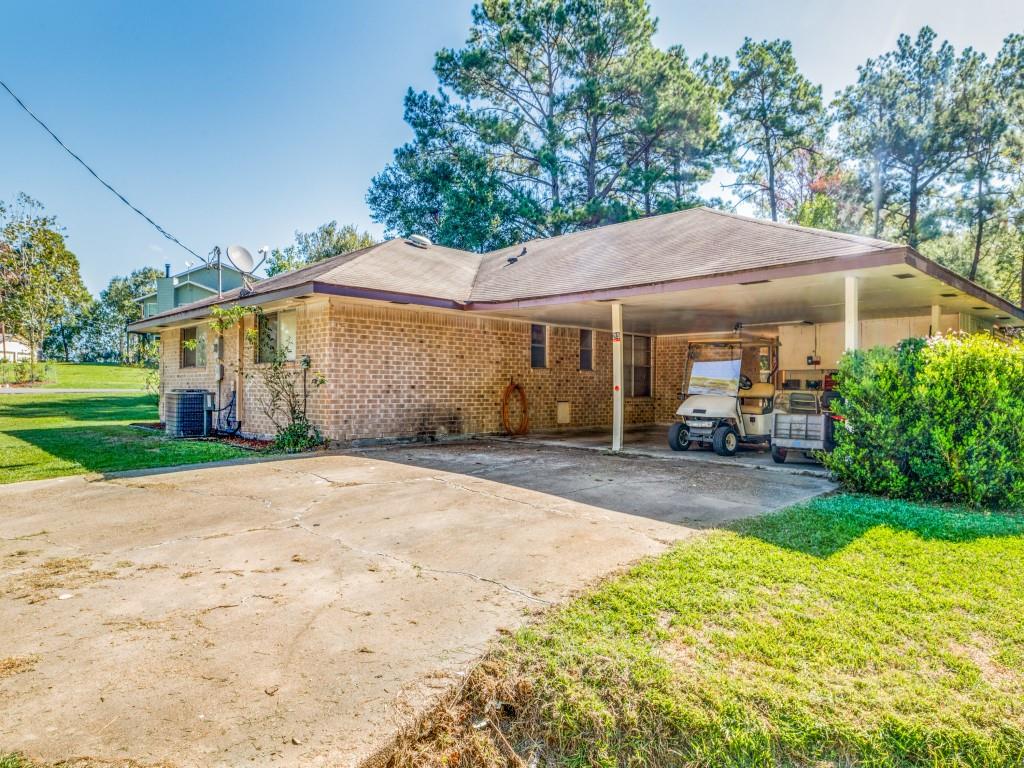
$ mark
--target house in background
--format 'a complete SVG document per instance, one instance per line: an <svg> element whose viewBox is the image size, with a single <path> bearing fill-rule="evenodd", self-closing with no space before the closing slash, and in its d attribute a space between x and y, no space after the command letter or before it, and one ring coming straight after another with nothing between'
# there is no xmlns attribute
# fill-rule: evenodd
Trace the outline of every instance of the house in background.
<svg viewBox="0 0 1024 768"><path fill-rule="evenodd" d="M226 293L239 289L243 285L242 274L228 263L222 263L220 276L216 266L201 265L192 267L176 275L170 275L171 264L164 264L164 276L157 279L156 291L135 300L142 305L142 317L146 318L195 302L217 296L219 291Z"/></svg>
<svg viewBox="0 0 1024 768"><path fill-rule="evenodd" d="M31 356L31 351L29 345L20 337L9 334L0 333L0 360L11 362L15 362L28 361Z"/></svg>
<svg viewBox="0 0 1024 768"><path fill-rule="evenodd" d="M418 238L395 239L263 280L244 296L233 290L133 322L129 330L161 336L161 391L195 387L213 392L222 404L235 392L243 433L268 434L275 431L262 409L266 394L259 378L247 375L267 363L253 352L272 346L296 367L306 357L328 382L310 398L309 416L325 436L338 441L501 432L503 395L512 380L526 393L530 429L604 427L614 450L621 449L623 426L672 422L693 360L708 352L743 358L744 373L753 381L770 380L790 397L818 393L844 351L955 330L974 331L1024 325L1024 310L904 246L866 237L775 223L704 208L696 208L525 243L485 254L449 249ZM263 310L258 330L253 315L218 339L208 324L211 309L218 304L238 304ZM767 350L746 352L744 340L752 333ZM262 341L253 349L246 331L256 330Z"/></svg>

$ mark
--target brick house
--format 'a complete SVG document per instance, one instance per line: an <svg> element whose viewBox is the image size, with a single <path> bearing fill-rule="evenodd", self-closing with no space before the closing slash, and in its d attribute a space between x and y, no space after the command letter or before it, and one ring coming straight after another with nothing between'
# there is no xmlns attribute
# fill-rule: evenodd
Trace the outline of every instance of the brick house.
<svg viewBox="0 0 1024 768"><path fill-rule="evenodd" d="M258 282L251 292L231 291L142 319L130 330L160 335L162 390L198 387L213 391L222 403L235 391L243 432L262 436L274 430L259 404L259 378L244 375L259 364L245 334L256 323L254 315L216 340L206 322L214 305L259 306L277 344L296 362L306 355L328 381L310 399L310 416L328 438L343 442L367 439L496 433L501 431L501 396L510 381L521 384L527 396L531 429L611 427L672 421L693 354L734 354L742 338L754 337L769 345L776 380L810 381L832 369L842 350L936 332L1024 325L1024 311L916 253L912 248L869 238L774 223L698 208L521 244L484 255L396 239ZM752 372L759 356L745 345L743 366Z"/></svg>

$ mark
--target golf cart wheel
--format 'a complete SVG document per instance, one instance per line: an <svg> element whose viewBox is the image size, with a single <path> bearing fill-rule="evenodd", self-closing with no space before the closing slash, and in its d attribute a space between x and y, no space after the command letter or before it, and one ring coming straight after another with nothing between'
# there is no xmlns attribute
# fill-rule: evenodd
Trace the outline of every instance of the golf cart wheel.
<svg viewBox="0 0 1024 768"><path fill-rule="evenodd" d="M690 441L688 437L688 431L685 424L681 422L676 422L669 428L668 439L669 447L674 451L686 451L690 446Z"/></svg>
<svg viewBox="0 0 1024 768"><path fill-rule="evenodd" d="M785 463L787 457L788 451L785 447L775 445L771 445L771 455L774 462L780 464Z"/></svg>
<svg viewBox="0 0 1024 768"><path fill-rule="evenodd" d="M717 428L713 434L713 438L712 442L714 451L721 456L734 456L738 447L739 437L735 429L726 425L722 425Z"/></svg>

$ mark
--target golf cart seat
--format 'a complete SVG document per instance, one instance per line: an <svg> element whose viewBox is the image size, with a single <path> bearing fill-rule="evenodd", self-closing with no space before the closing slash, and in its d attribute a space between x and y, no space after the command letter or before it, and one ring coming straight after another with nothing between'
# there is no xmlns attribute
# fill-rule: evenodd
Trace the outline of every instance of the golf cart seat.
<svg viewBox="0 0 1024 768"><path fill-rule="evenodd" d="M740 412L744 414L759 415L770 413L773 406L773 399L775 395L775 388L772 383L753 383L749 390L740 390Z"/></svg>

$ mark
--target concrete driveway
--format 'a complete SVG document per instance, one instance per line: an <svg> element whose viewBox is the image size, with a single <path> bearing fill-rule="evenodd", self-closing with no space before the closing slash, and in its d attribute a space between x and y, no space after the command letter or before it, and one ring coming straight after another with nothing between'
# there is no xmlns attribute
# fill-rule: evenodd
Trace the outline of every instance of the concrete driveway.
<svg viewBox="0 0 1024 768"><path fill-rule="evenodd" d="M81 755L185 766L264 764L315 766L356 765L462 673L500 629L514 627L610 571L663 549L709 525L771 509L830 489L818 478L484 441L153 473L121 478L73 478L0 486L0 750L19 750L50 761Z"/></svg>

